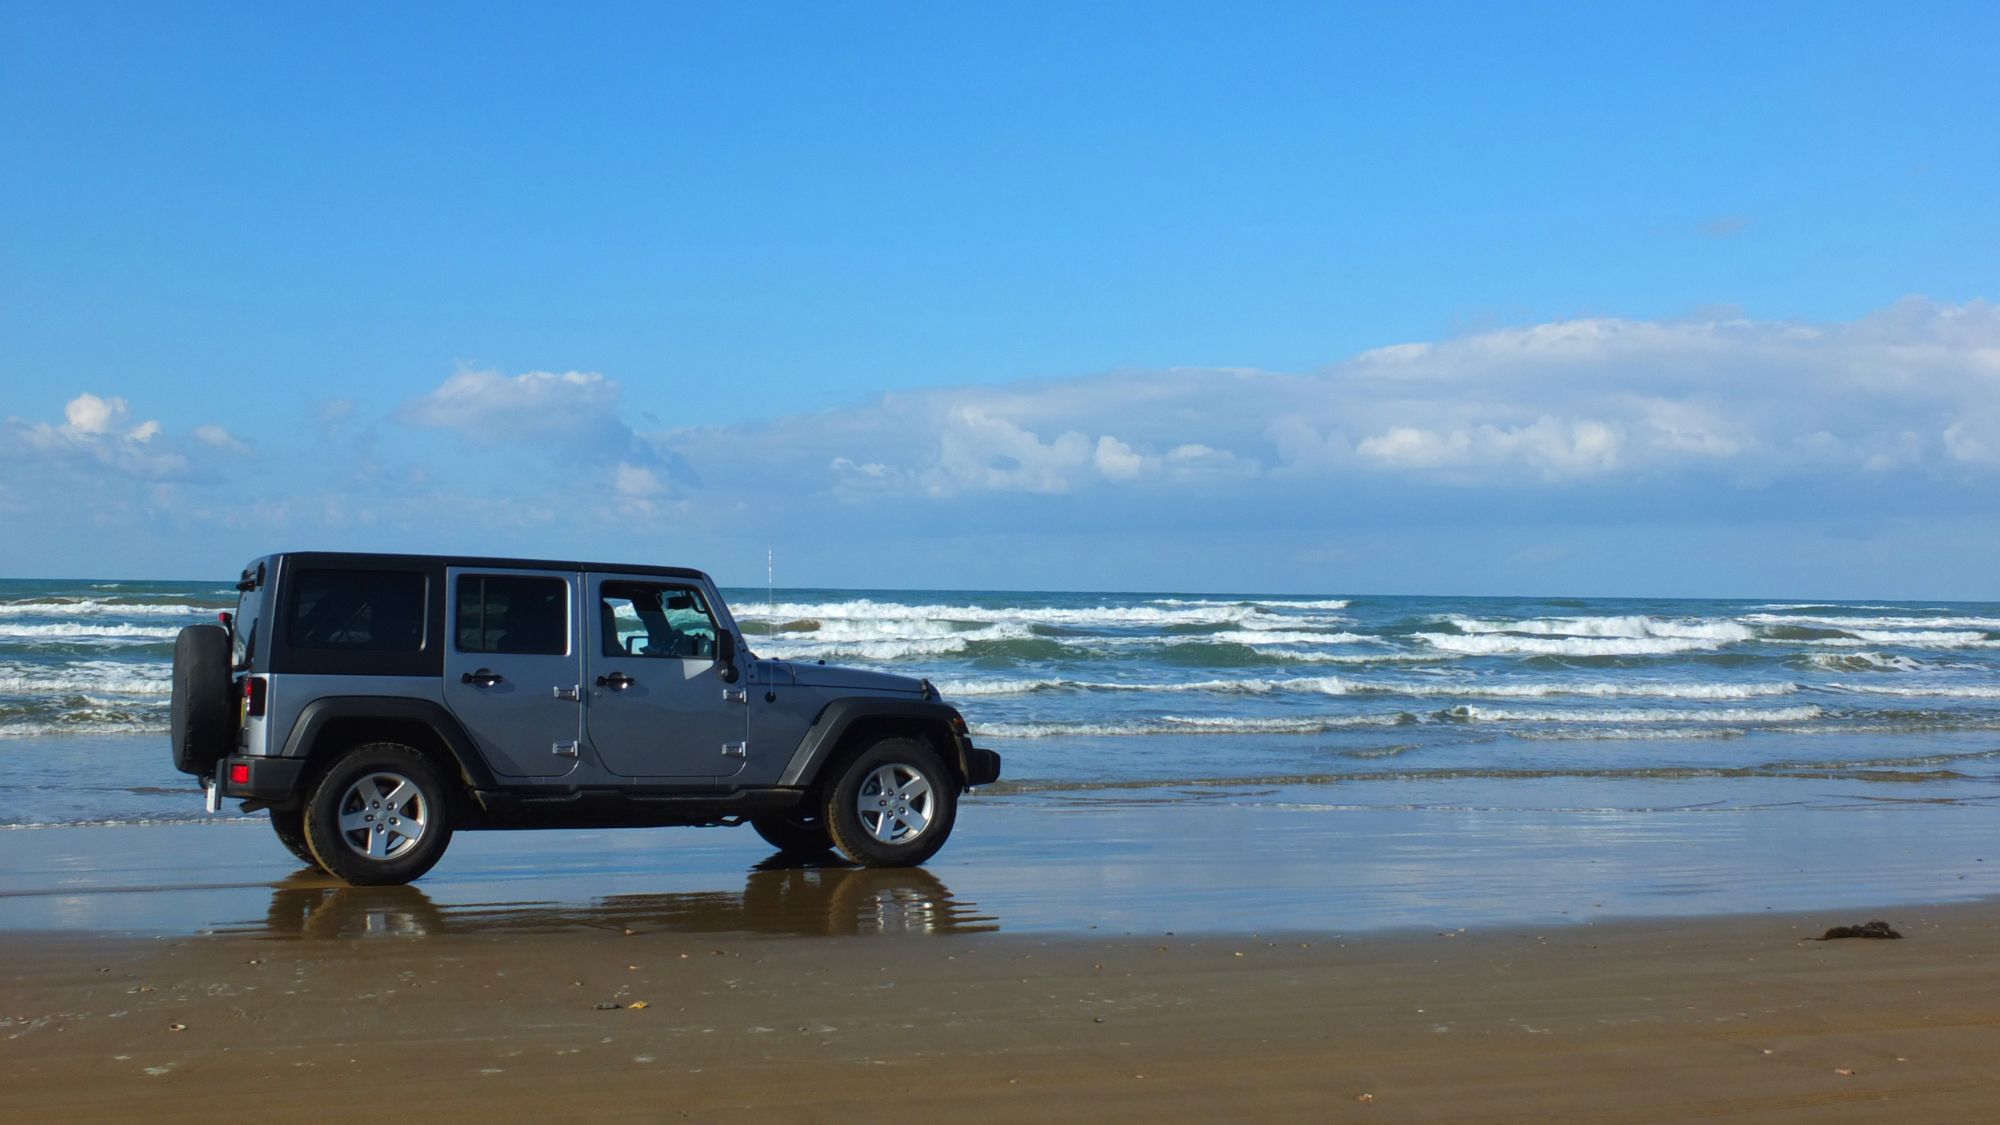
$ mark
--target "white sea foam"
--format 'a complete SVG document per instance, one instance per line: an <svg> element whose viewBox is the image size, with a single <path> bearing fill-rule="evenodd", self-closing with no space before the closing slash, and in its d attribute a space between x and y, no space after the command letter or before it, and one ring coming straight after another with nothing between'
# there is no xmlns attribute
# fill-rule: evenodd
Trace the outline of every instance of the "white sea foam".
<svg viewBox="0 0 2000 1125"><path fill-rule="evenodd" d="M1780 640L1774 640L1769 643L1838 647L1855 647L1867 645L1891 645L1922 648L2000 647L2000 641L1989 640L1984 633L1973 631L1906 631L1857 629L1848 631L1849 636Z"/></svg>
<svg viewBox="0 0 2000 1125"><path fill-rule="evenodd" d="M139 642L173 639L179 632L179 627L166 626L109 624L105 625L64 622L48 624L0 624L0 641L13 640L43 641L76 639Z"/></svg>
<svg viewBox="0 0 2000 1125"><path fill-rule="evenodd" d="M1902 616L1829 616L1758 613L1743 616L1740 620L1756 624L1784 625L1844 630L1859 629L1973 629L1989 631L2000 630L2000 618L1981 616L1928 616L1924 617Z"/></svg>
<svg viewBox="0 0 2000 1125"><path fill-rule="evenodd" d="M1274 610L1340 610L1348 608L1351 604L1349 599L1289 599L1267 598L1210 599L1152 598L1153 605L1182 607L1195 606L1209 607L1222 606L1254 606Z"/></svg>
<svg viewBox="0 0 2000 1125"><path fill-rule="evenodd" d="M1175 734L1308 734L1342 729L1406 725L1419 720L1407 711L1366 715L1301 718L1256 718L1161 716L1157 721L1112 722L1047 722L974 724L973 734L996 738L1038 739L1059 737L1140 736Z"/></svg>
<svg viewBox="0 0 2000 1125"><path fill-rule="evenodd" d="M1278 694L1367 695L1477 698L1618 697L1706 700L1741 700L1790 694L1799 690L1798 683L1782 682L1728 684L1723 683L1609 682L1581 683L1543 682L1507 683L1376 681L1337 676L1316 677L1213 679L1179 682L1124 682L1049 678L942 680L937 686L946 697L1018 695L1044 691L1235 694L1259 695Z"/></svg>
<svg viewBox="0 0 2000 1125"><path fill-rule="evenodd" d="M110 602L93 599L32 599L0 603L0 618L37 617L80 618L135 618L158 617L195 619L212 617L214 610L177 603L158 603Z"/></svg>
<svg viewBox="0 0 2000 1125"><path fill-rule="evenodd" d="M1442 716L1454 720L1484 722L1667 724L1676 723L1714 723L1765 724L1805 722L1822 716L1823 709L1813 705L1766 709L1740 708L1694 709L1666 709L1536 710L1486 707L1468 705L1447 709Z"/></svg>
<svg viewBox="0 0 2000 1125"><path fill-rule="evenodd" d="M132 720L128 721L99 722L95 721L65 722L0 723L0 738L22 738L64 735L142 734L156 732L162 728L158 722Z"/></svg>
<svg viewBox="0 0 2000 1125"><path fill-rule="evenodd" d="M31 695L98 693L117 695L159 696L171 694L171 666L164 664L137 664L109 661L84 661L55 666L43 666L14 662L0 663L0 694Z"/></svg>
<svg viewBox="0 0 2000 1125"><path fill-rule="evenodd" d="M1151 605L1133 606L1058 607L986 606L929 604L920 605L857 599L839 602L758 604L750 601L731 609L739 619L782 624L795 621L817 621L823 629L831 621L999 623L1039 624L1080 628L1104 627L1119 628L1233 624L1264 612L1256 606L1234 603L1166 608Z"/></svg>
<svg viewBox="0 0 2000 1125"><path fill-rule="evenodd" d="M1719 648L1722 641L1685 637L1572 637L1517 636L1504 634L1468 635L1436 633L1417 633L1415 637L1441 651L1462 655L1598 656L1666 655Z"/></svg>
<svg viewBox="0 0 2000 1125"><path fill-rule="evenodd" d="M1540 618L1518 620L1490 619L1451 616L1446 619L1466 635L1517 635L1574 638L1667 639L1703 641L1710 647L1749 640L1754 634L1749 628L1731 621L1700 619L1669 619L1640 615Z"/></svg>
<svg viewBox="0 0 2000 1125"><path fill-rule="evenodd" d="M1442 653L1417 652L1334 653L1317 650L1273 649L1258 653L1262 657L1292 663L1308 663L1350 665L1372 665L1390 663L1439 663L1454 660L1455 656Z"/></svg>
<svg viewBox="0 0 2000 1125"><path fill-rule="evenodd" d="M1281 645L1285 646L1344 645L1363 643L1381 643L1381 637L1350 632L1319 632L1277 629L1238 629L1199 635L1184 635L1165 638L1170 643L1236 643L1255 647Z"/></svg>
<svg viewBox="0 0 2000 1125"><path fill-rule="evenodd" d="M1881 605L1834 603L1774 603L1757 606L1756 609L1770 611L1839 610L1872 610L1891 611L1904 610L1909 607Z"/></svg>
<svg viewBox="0 0 2000 1125"><path fill-rule="evenodd" d="M1878 695L1908 697L1986 699L2000 699L2000 684L1922 685L1918 686L1856 684L1833 683L1826 686L1836 689Z"/></svg>
<svg viewBox="0 0 2000 1125"><path fill-rule="evenodd" d="M1868 671L1911 672L1924 670L1925 666L1922 662L1906 656L1873 652L1856 652L1852 653L1810 653L1808 658L1813 665L1830 670L1843 671Z"/></svg>

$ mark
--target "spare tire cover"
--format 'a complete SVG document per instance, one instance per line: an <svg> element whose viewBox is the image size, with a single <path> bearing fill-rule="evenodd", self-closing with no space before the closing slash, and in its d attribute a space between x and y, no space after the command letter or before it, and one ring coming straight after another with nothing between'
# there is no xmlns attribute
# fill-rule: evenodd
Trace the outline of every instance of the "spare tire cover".
<svg viewBox="0 0 2000 1125"><path fill-rule="evenodd" d="M185 627L179 633L175 645L170 713L170 732L174 765L184 773L207 774L234 743L236 717L232 708L229 632L220 625L204 624Z"/></svg>

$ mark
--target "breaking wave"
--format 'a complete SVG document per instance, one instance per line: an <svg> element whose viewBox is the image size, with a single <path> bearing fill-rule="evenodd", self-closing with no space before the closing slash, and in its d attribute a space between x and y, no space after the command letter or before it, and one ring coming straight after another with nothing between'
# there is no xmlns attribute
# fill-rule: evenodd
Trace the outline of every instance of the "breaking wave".
<svg viewBox="0 0 2000 1125"><path fill-rule="evenodd" d="M0 618L38 617L78 618L133 617L185 618L191 621L213 614L213 609L181 603L161 602L116 602L91 599L33 599L0 603Z"/></svg>
<svg viewBox="0 0 2000 1125"><path fill-rule="evenodd" d="M1474 656L1515 655L1550 656L1633 656L1670 655L1718 648L1725 642L1691 637L1571 636L1521 636L1497 633L1478 635L1434 633L1416 633L1416 638L1443 652Z"/></svg>
<svg viewBox="0 0 2000 1125"><path fill-rule="evenodd" d="M0 624L0 643L25 640L30 641L88 640L149 642L174 639L181 630L178 626L127 625L117 624L104 625L68 622L46 624Z"/></svg>
<svg viewBox="0 0 2000 1125"><path fill-rule="evenodd" d="M1602 638L1700 640L1714 646L1750 640L1754 631L1733 622L1708 620L1668 619L1639 615L1594 617L1541 618L1512 621L1451 616L1445 619L1462 633L1477 635L1497 634L1575 638Z"/></svg>
<svg viewBox="0 0 2000 1125"><path fill-rule="evenodd" d="M1219 679L1178 682L1126 682L1081 680L1056 677L940 681L937 686L948 698L1031 694L1045 691L1233 694L1256 695L1278 694L1363 695L1481 698L1537 698L1570 696L1588 698L1659 698L1701 700L1741 700L1791 694L1801 689L1797 683L1570 683L1548 682L1510 683L1432 683L1367 681L1335 676L1316 677Z"/></svg>
<svg viewBox="0 0 2000 1125"><path fill-rule="evenodd" d="M1806 722L1818 718L1825 713L1822 708L1812 705L1760 710L1741 708L1693 709L1525 710L1467 705L1449 709L1440 715L1451 720L1480 722L1673 724L1682 723L1714 723L1769 724Z"/></svg>

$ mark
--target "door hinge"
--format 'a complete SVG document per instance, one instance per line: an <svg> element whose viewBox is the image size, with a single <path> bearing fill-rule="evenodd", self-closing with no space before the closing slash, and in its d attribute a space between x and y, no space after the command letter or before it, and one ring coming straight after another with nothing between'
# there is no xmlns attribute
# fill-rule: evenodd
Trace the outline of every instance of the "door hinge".
<svg viewBox="0 0 2000 1125"><path fill-rule="evenodd" d="M552 752L555 756L574 758L578 757L578 742L574 741L553 743Z"/></svg>
<svg viewBox="0 0 2000 1125"><path fill-rule="evenodd" d="M747 758L747 742L735 742L733 743L725 743L722 748L722 755L742 759Z"/></svg>
<svg viewBox="0 0 2000 1125"><path fill-rule="evenodd" d="M742 689L734 689L724 688L722 694L725 702L738 703L747 703L747 691Z"/></svg>

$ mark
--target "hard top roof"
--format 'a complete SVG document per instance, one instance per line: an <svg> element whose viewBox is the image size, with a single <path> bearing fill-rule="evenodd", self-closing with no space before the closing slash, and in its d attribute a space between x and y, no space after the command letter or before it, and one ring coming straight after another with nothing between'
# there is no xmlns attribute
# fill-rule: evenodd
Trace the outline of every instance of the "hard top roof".
<svg viewBox="0 0 2000 1125"><path fill-rule="evenodd" d="M708 581L710 576L698 569L631 563L614 563L447 554L410 554L322 551L286 551L263 557L272 560L283 558L296 565L343 566L374 569L431 566L564 571L612 572ZM255 560L247 570L255 568L259 560Z"/></svg>

